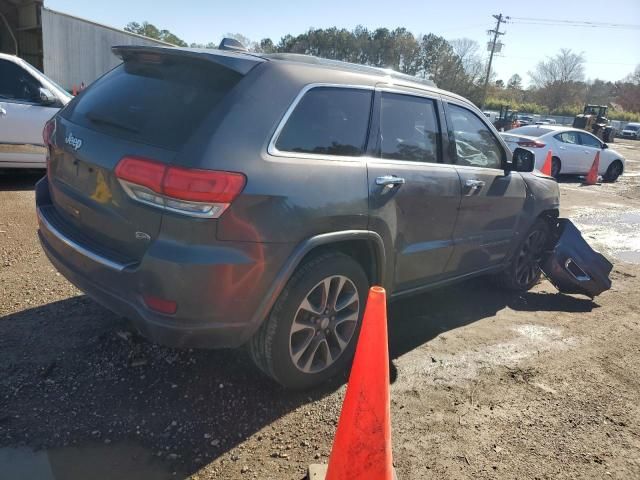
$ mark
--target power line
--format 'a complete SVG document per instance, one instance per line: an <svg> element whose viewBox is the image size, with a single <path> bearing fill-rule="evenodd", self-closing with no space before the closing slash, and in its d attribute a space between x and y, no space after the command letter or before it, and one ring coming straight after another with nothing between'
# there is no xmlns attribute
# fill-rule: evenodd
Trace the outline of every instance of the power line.
<svg viewBox="0 0 640 480"><path fill-rule="evenodd" d="M509 19L509 23L518 24L540 25L555 26L580 27L599 28L611 28L634 29L640 29L640 24L626 24L622 23L600 22L556 19L551 19L527 17L506 17Z"/></svg>
<svg viewBox="0 0 640 480"><path fill-rule="evenodd" d="M585 60L584 63L587 64L598 64L617 65L634 66L638 64L636 63L612 62L610 62ZM501 58L512 58L516 59L535 60L540 60L540 58L538 57L514 56L516 55L497 55Z"/></svg>

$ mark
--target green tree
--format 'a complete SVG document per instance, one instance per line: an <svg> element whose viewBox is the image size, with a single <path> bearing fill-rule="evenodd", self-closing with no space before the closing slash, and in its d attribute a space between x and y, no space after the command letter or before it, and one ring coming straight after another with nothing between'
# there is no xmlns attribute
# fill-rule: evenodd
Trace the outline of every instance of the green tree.
<svg viewBox="0 0 640 480"><path fill-rule="evenodd" d="M516 73L510 77L507 83L507 89L514 90L522 90L522 79L520 75Z"/></svg>
<svg viewBox="0 0 640 480"><path fill-rule="evenodd" d="M188 46L187 43L168 30L164 29L160 30L154 25L146 21L141 24L134 22L130 22L123 28L126 31L169 43L173 45L184 47Z"/></svg>

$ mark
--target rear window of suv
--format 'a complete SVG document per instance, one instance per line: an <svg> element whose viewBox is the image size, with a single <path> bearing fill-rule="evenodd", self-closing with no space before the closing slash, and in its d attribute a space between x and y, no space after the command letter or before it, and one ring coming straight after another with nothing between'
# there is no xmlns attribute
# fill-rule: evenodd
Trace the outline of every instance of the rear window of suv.
<svg viewBox="0 0 640 480"><path fill-rule="evenodd" d="M69 108L63 111L63 116L72 122L91 129L130 140L174 150L179 149L212 110L239 81L242 75L223 67L207 62L167 57L152 61L128 60L101 78L79 95Z"/></svg>
<svg viewBox="0 0 640 480"><path fill-rule="evenodd" d="M369 122L372 97L372 90L336 87L315 87L306 92L287 120L277 139L275 146L280 151L342 156L360 156L364 152Z"/></svg>

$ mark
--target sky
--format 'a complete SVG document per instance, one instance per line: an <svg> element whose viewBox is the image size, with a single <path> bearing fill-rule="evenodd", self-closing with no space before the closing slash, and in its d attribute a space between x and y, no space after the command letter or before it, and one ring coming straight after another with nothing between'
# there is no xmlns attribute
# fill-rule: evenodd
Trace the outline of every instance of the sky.
<svg viewBox="0 0 640 480"><path fill-rule="evenodd" d="M268 37L276 43L286 34L299 34L311 28L343 27L351 30L359 24L371 29L404 27L416 35L434 33L449 39L469 38L479 42L484 55L488 39L487 30L496 27L492 15L501 13L515 19L500 28L507 33L502 38L504 45L502 53L494 59L493 71L506 82L512 74L518 73L527 85L530 72L539 61L556 54L560 48L567 48L584 55L586 79L620 80L631 72L640 61L640 0L560 0L512 1L458 0L451 2L420 0L371 0L355 2L344 0L303 1L299 0L243 1L185 0L181 2L162 0L110 0L104 1L44 0L47 7L122 29L129 21L147 21L161 28L169 30L188 43L218 42L226 32L240 33L255 41ZM537 18L635 25L635 28L571 27L515 23L517 18Z"/></svg>

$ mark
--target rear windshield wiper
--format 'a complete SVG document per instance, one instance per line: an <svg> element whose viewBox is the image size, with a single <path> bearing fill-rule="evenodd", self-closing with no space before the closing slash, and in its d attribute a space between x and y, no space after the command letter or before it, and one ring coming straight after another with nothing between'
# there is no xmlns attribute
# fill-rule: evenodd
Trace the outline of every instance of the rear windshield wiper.
<svg viewBox="0 0 640 480"><path fill-rule="evenodd" d="M101 116L94 113L87 113L86 116L92 123L94 123L106 125L136 134L140 132L139 129L126 125L120 123L112 119L107 118Z"/></svg>

